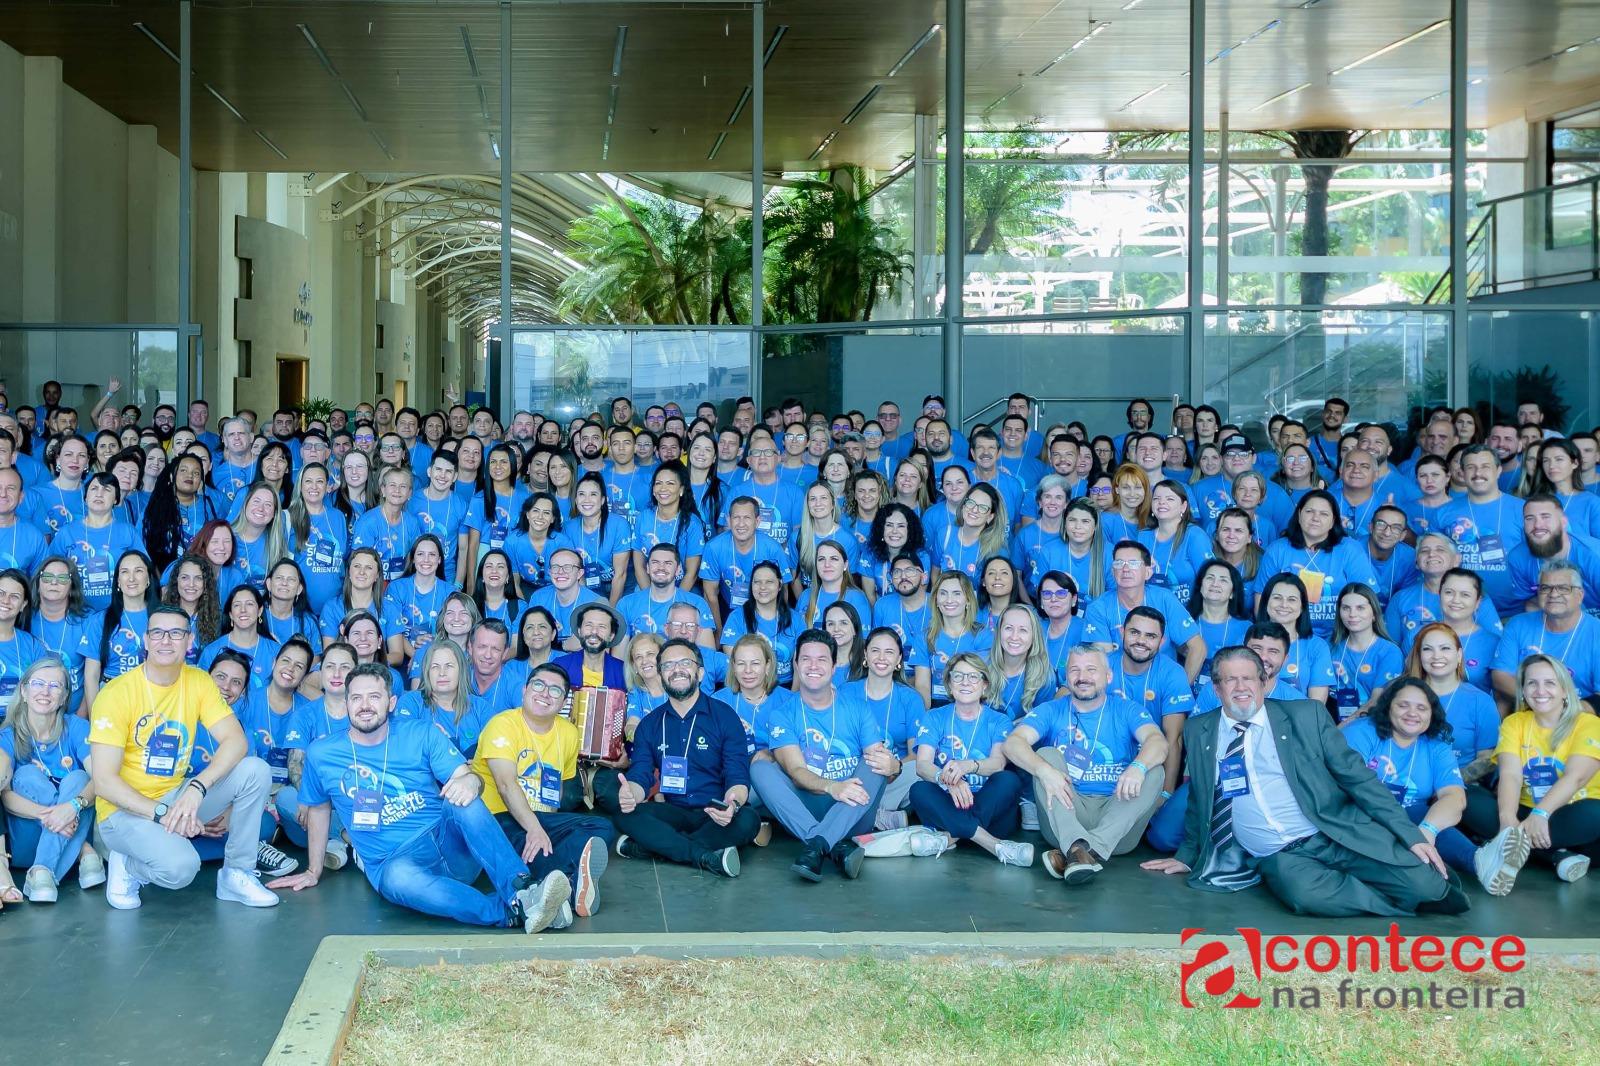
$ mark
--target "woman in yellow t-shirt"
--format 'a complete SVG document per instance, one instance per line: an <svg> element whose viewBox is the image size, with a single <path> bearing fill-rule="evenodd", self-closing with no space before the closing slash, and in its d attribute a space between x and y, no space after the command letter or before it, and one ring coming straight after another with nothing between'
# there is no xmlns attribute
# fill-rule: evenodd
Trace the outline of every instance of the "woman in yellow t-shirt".
<svg viewBox="0 0 1600 1066"><path fill-rule="evenodd" d="M1524 660L1518 670L1516 710L1502 722L1494 756L1500 776L1494 794L1477 785L1470 787L1464 824L1472 835L1488 842L1478 849L1475 866L1480 880L1491 895L1505 895L1512 889L1518 872L1530 855L1554 867L1560 880L1574 882L1587 874L1591 858L1600 852L1600 782L1594 779L1600 767L1600 720L1580 698L1569 672L1555 657L1535 653Z"/></svg>

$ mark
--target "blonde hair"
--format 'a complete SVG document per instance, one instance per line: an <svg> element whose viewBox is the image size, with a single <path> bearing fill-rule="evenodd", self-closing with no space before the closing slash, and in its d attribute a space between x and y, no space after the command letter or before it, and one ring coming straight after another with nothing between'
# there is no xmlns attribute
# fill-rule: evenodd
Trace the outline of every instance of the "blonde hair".
<svg viewBox="0 0 1600 1066"><path fill-rule="evenodd" d="M802 517L800 524L798 559L799 569L805 574L814 578L815 574L815 555L818 544L816 540L814 524L810 511L809 497L813 490L820 487L826 491L829 502L830 512L835 528L831 538L835 538L842 534L848 535L841 525L838 503L829 486L819 481L807 487L803 495Z"/></svg>
<svg viewBox="0 0 1600 1066"><path fill-rule="evenodd" d="M13 745L18 765L28 760L39 739L33 732L27 711L26 694L31 680L40 672L47 669L60 670L63 676L60 702L57 707L56 740L64 735L64 717L72 695L72 675L64 661L53 653L48 653L29 665L23 673L13 694L0 730L10 730L13 734Z"/></svg>
<svg viewBox="0 0 1600 1066"><path fill-rule="evenodd" d="M936 599L940 587L949 582L956 582L962 592L965 603L961 621L962 631L971 633L977 630L978 600L972 584L965 574L957 571L943 571L930 591ZM936 639L944 630L944 618L934 602L929 617L929 629L925 639L930 654L936 650Z"/></svg>
<svg viewBox="0 0 1600 1066"><path fill-rule="evenodd" d="M243 534L248 526L247 514L250 497L260 490L267 491L272 501L274 514L262 533L264 565L268 572L280 561L289 556L285 527L287 523L287 514L282 506L278 490L273 488L268 482L257 480L246 490L245 503L231 526L236 542L236 555L243 555L237 545L244 543Z"/></svg>
<svg viewBox="0 0 1600 1066"><path fill-rule="evenodd" d="M627 687L631 690L643 687L642 681L637 672L633 659L635 652L641 648L654 648L652 658L658 653L664 642L660 635L655 633L640 633L630 641L624 663L624 670Z"/></svg>
<svg viewBox="0 0 1600 1066"><path fill-rule="evenodd" d="M1005 653L999 641L999 631L1007 615L1017 612L1027 617L1032 625L1032 638L1023 658L1023 681L1022 708L1030 708L1039 692L1053 679L1054 673L1040 626L1040 620L1032 608L1022 604L1013 604L1003 610L996 624L996 638L990 653L990 664L1001 688L1006 677L1004 658Z"/></svg>
<svg viewBox="0 0 1600 1066"><path fill-rule="evenodd" d="M758 648L764 657L766 664L762 684L764 694L769 695L777 687L776 657L771 645L764 636L754 633L747 633L739 638L732 646L728 653L729 662L728 677L731 683L729 687L736 692L740 691L738 682L733 670L732 665L742 648Z"/></svg>
<svg viewBox="0 0 1600 1066"><path fill-rule="evenodd" d="M419 685L424 707L435 710L448 710L452 716L452 724L458 726L469 710L468 687L471 683L464 651L451 640L436 640L431 642L423 654ZM447 706L437 702L429 684L429 670L435 658L440 655L449 655L455 660L458 670L458 680L456 692L451 705Z"/></svg>
<svg viewBox="0 0 1600 1066"><path fill-rule="evenodd" d="M979 655L973 652L962 652L952 657L945 667L945 683L948 691L949 683L949 675L961 665L968 665L984 676L984 687L978 701L984 705L992 705L998 700L1001 686L997 678L997 671Z"/></svg>
<svg viewBox="0 0 1600 1066"><path fill-rule="evenodd" d="M1569 670L1559 660L1547 654L1533 653L1523 660L1518 669L1516 677L1516 711L1532 711L1524 697L1526 675L1530 666L1542 663L1551 667L1563 692L1563 710L1551 734L1551 749L1558 749L1571 734L1580 715L1593 713L1579 695Z"/></svg>

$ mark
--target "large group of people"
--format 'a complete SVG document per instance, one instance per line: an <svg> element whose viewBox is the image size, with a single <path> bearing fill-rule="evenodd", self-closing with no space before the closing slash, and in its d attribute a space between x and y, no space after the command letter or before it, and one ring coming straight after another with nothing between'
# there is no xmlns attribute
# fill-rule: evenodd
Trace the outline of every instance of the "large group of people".
<svg viewBox="0 0 1600 1066"><path fill-rule="evenodd" d="M607 864L650 857L733 879L747 850L782 830L799 844L791 871L805 881L860 877L879 834L916 834L1080 886L1141 845L1163 856L1142 865L1211 892L1262 884L1293 912L1328 915L1464 911L1470 882L1503 896L1533 862L1572 882L1600 855L1600 621L1600 477L1595 433L1555 431L1532 402L1504 421L1472 409L1423 411L1410 428L1351 420L1347 402L1329 397L1312 426L1278 415L1262 426L1230 426L1214 407L1177 404L1164 432L1149 401L1130 402L1123 433L1095 436L1081 421L1040 427L1031 399L1017 393L996 423L963 427L930 395L908 425L897 403L828 415L797 402L635 406L625 396L572 421L456 404L429 414L382 399L309 422L290 409L213 419L207 403L117 406L115 380L83 426L50 381L33 404L0 410L0 855L0 904L53 902L69 878L132 910L146 887L182 888L215 861L217 898L267 908L352 862L385 900L473 925L557 930L597 910Z"/></svg>

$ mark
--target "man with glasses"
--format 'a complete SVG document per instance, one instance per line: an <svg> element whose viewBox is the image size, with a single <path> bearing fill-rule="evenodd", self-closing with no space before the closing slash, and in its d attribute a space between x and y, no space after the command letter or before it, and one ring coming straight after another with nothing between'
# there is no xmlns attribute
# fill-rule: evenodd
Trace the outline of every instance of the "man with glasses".
<svg viewBox="0 0 1600 1066"><path fill-rule="evenodd" d="M899 405L893 401L883 401L878 407L875 418L883 432L883 446L885 453L897 459L902 458L908 452L910 447L908 438L901 435L902 416Z"/></svg>
<svg viewBox="0 0 1600 1066"><path fill-rule="evenodd" d="M224 864L217 877L216 898L255 907L274 907L279 898L260 884L256 870L262 816L272 779L266 762L248 754L249 742L242 727L209 675L183 661L191 639L191 620L180 608L161 605L149 610L144 638L146 662L105 684L95 698L89 738L100 836L109 849L107 903L120 910L138 909L144 884L179 890L194 881L202 861L191 840L207 831L207 825L226 812L228 828ZM197 729L203 726L216 745L201 772L189 776Z"/></svg>
<svg viewBox="0 0 1600 1066"><path fill-rule="evenodd" d="M381 897L398 906L476 926L523 928L529 934L570 923L571 881L556 869L536 882L480 797L485 784L444 734L427 719L392 717L395 700L387 667L368 662L356 667L346 679L346 706L349 729L324 736L307 747L300 790L301 805L307 816L308 870L272 881L270 887L298 891L314 887L321 878L333 809L347 830L364 875ZM481 872L486 870L494 891L483 893L472 886Z"/></svg>
<svg viewBox="0 0 1600 1066"><path fill-rule="evenodd" d="M559 547L549 555L549 583L527 598L526 607L541 607L548 611L556 621L561 646L568 651L577 651L582 645L573 627L574 616L578 609L589 604L604 603L603 599L584 584L582 556L572 547Z"/></svg>
<svg viewBox="0 0 1600 1066"><path fill-rule="evenodd" d="M361 452L370 458L374 456L377 438L376 433L370 421L358 420L351 434L351 438L354 449Z"/></svg>
<svg viewBox="0 0 1600 1066"><path fill-rule="evenodd" d="M1113 856L1124 854L1136 846L1162 798L1162 774L1169 743L1145 706L1106 693L1111 672L1105 652L1093 644L1078 644L1068 654L1065 674L1070 695L1039 704L1014 727L1003 748L1011 763L1032 776L1035 802L1042 816L1040 830L1055 849L1043 854L1045 872L1071 886L1091 880Z"/></svg>
<svg viewBox="0 0 1600 1066"><path fill-rule="evenodd" d="M1369 526L1370 533L1364 546L1377 579L1375 588L1381 607L1387 609L1395 593L1417 582L1420 577L1415 564L1415 550L1403 540L1408 528L1408 519L1404 510L1397 505L1383 504L1374 511Z"/></svg>
<svg viewBox="0 0 1600 1066"><path fill-rule="evenodd" d="M871 627L891 627L899 637L906 655L905 666L909 674L920 666L925 668L926 636L930 627L931 609L927 586L927 563L915 553L901 551L889 563L889 579L894 595L879 595L873 607ZM873 580L870 574L863 573L869 580Z"/></svg>
<svg viewBox="0 0 1600 1066"><path fill-rule="evenodd" d="M1566 665L1581 696L1588 700L1600 691L1600 620L1585 615L1582 571L1575 562L1557 557L1542 564L1537 585L1537 611L1521 613L1507 621L1495 655L1491 676L1495 692L1503 708L1510 709L1516 698L1516 675L1521 664L1530 654L1543 653Z"/></svg>
<svg viewBox="0 0 1600 1066"><path fill-rule="evenodd" d="M1512 548L1509 554L1509 565L1516 595L1528 598L1528 609L1538 610L1537 589L1540 570L1545 563L1557 559L1570 561L1579 568L1589 614L1600 610L1600 553L1592 540L1572 534L1561 500L1553 494L1536 493L1523 502L1523 522L1524 542Z"/></svg>
<svg viewBox="0 0 1600 1066"><path fill-rule="evenodd" d="M1136 607L1147 606L1158 612L1166 622L1160 649L1177 649L1189 681L1193 683L1205 658L1205 645L1199 629L1192 616L1169 589L1149 586L1148 582L1153 573L1153 558L1147 546L1135 541L1121 541L1114 547L1111 568L1115 586L1091 602L1085 613L1084 641L1105 645L1108 654L1120 648L1125 617Z"/></svg>
<svg viewBox="0 0 1600 1066"><path fill-rule="evenodd" d="M559 871L572 886L571 909L579 917L590 917L598 907L598 887L616 831L605 817L578 813L583 791L577 763L581 740L579 728L561 714L571 687L563 670L554 664L542 664L531 671L524 686L521 705L493 715L484 727L471 768L483 783L483 801L538 882ZM559 918L554 927L565 927Z"/></svg>
<svg viewBox="0 0 1600 1066"><path fill-rule="evenodd" d="M659 674L668 699L646 715L634 734L634 759L625 776L619 774L618 854L627 857L651 857L696 867L731 879L740 873L739 847L754 841L761 820L749 806L750 762L746 732L736 713L722 701L711 699L702 688L701 649L686 640L672 639L663 644L656 656ZM653 790L657 802L645 802Z"/></svg>
<svg viewBox="0 0 1600 1066"><path fill-rule="evenodd" d="M750 775L764 805L804 846L790 869L804 880L820 882L826 858L849 880L859 877L865 854L851 837L872 831L884 785L898 776L903 766L890 749L882 726L863 699L837 690L833 684L836 644L828 632L810 628L795 638L794 669L799 699L773 719L770 729L772 759L751 763Z"/></svg>

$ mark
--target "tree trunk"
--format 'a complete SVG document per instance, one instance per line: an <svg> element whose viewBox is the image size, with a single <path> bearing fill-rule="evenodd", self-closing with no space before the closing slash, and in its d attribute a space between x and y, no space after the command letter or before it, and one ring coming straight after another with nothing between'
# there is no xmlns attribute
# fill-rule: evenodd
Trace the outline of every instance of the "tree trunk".
<svg viewBox="0 0 1600 1066"><path fill-rule="evenodd" d="M1307 164L1301 166L1304 183L1304 220L1302 234L1301 256L1319 257L1328 255L1329 241L1327 213L1330 183L1335 168L1325 164ZM1302 270L1300 285L1300 302L1306 304L1321 304L1325 302L1327 286L1327 272L1318 270Z"/></svg>

